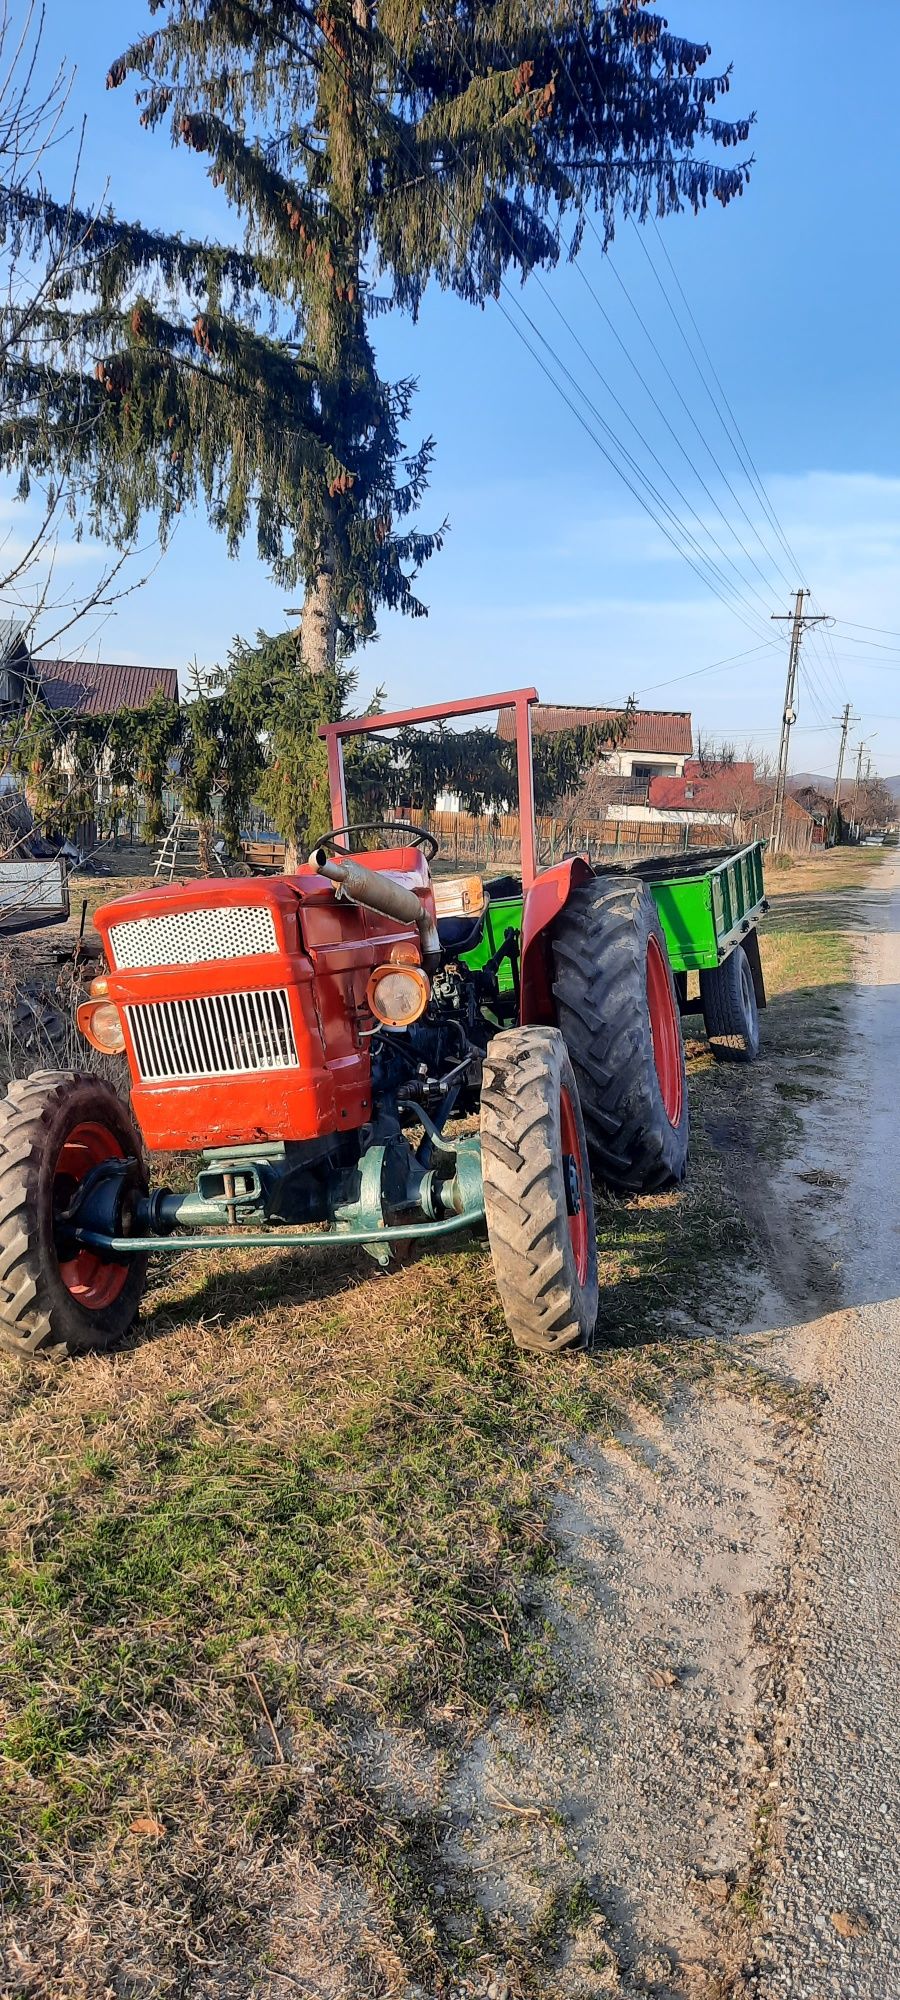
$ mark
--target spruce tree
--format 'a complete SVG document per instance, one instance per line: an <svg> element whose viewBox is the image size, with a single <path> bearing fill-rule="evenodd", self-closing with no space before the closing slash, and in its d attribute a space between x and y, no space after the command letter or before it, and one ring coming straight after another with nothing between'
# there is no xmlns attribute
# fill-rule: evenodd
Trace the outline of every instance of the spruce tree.
<svg viewBox="0 0 900 2000"><path fill-rule="evenodd" d="M571 216L575 245L591 208L611 235L616 217L728 202L743 189L748 166L717 157L748 139L749 121L718 116L730 75L706 75L710 47L680 38L641 0L606 7L587 0L477 0L426 7L412 0L151 0L149 29L111 65L110 86L136 78L141 125L199 156L223 198L234 240L211 245L109 216L84 219L79 266L6 355L0 463L26 477L76 463L92 475L91 527L112 540L126 540L149 509L165 537L177 512L202 502L234 551L249 527L279 583L303 591L301 654L309 671L331 673L342 653L373 633L381 606L422 613L415 573L440 540L415 526L433 445L404 446L414 384L384 382L377 369L371 324L392 306L416 314L429 281L478 304L497 295L505 274L520 278L559 259L561 221ZM0 227L72 230L71 211L0 186Z"/></svg>

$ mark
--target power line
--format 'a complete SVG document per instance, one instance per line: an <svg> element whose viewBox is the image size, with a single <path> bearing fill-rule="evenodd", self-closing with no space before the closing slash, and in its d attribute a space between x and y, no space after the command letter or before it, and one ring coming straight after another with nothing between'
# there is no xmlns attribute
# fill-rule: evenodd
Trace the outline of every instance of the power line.
<svg viewBox="0 0 900 2000"><path fill-rule="evenodd" d="M499 276L497 292L502 292L529 327L625 462L630 467L639 483L637 488L549 368L498 295L496 302L505 318L562 399L633 496L674 548L707 588L711 589L724 605L753 631L760 633L759 615L739 591L735 590L663 496L611 427L543 332L525 309L514 297L504 278ZM592 359L544 284L539 272L535 271L538 285L548 298L567 330L593 365ZM516 239L494 201L488 202L515 251ZM389 43L394 59L415 92L415 82L394 45ZM657 501L675 532L671 532L647 498L648 493ZM370 91L365 91L357 83L356 87L378 113L384 111ZM334 52L322 37L324 58L336 63ZM412 165L418 169L419 162L408 144L405 149ZM697 562L677 538L681 536L696 553ZM465 162L459 149L450 141L451 149L464 167ZM718 587L715 577L737 602L729 601ZM749 617L737 608L737 603L743 604ZM665 473L675 490L679 490L669 474ZM454 218L459 225L460 219L457 213Z"/></svg>
<svg viewBox="0 0 900 2000"><path fill-rule="evenodd" d="M851 633L841 630L839 625L838 629L841 643L868 650L872 650L897 655L900 651L900 647L894 646L888 646L877 640L856 638Z"/></svg>
<svg viewBox="0 0 900 2000"><path fill-rule="evenodd" d="M783 582L788 582L785 572L764 541L712 447L709 439L698 422L673 375L615 263L609 258L609 268L647 339L679 401L724 483L767 558ZM771 588L770 582L736 530L731 529L746 557L766 587ZM666 296L661 280L636 223L631 217L633 227L655 278Z"/></svg>
<svg viewBox="0 0 900 2000"><path fill-rule="evenodd" d="M532 273L539 289L548 300L553 310L612 400L664 478L726 563L757 598L765 613L768 607L766 602L697 512L692 503L632 417L550 291L536 267ZM732 591L752 617L759 615L741 590L737 590L698 541L696 536L677 515L656 486L609 425L585 390L581 386L533 319L518 300L514 300L517 309L527 321L536 337L546 346L573 386L629 464L636 477L645 482L659 504L663 506L674 526L689 542L700 560L708 565L726 590ZM709 488L703 480L692 460L685 454L692 469L703 486L712 504L718 511L726 527L736 540L740 540ZM450 31L458 53L472 80L477 81L476 72L467 57L451 24ZM580 265L576 263L576 269L608 324L612 325L595 291ZM489 203L510 242L516 247L515 237L495 203ZM684 449L660 406L650 395L680 449ZM500 41L498 45L512 68L512 59ZM501 286L511 299L512 295L501 278ZM563 246L571 258L572 243ZM755 564L764 584L768 581ZM554 40L561 60L566 61ZM459 149L454 146L453 150L461 160Z"/></svg>
<svg viewBox="0 0 900 2000"><path fill-rule="evenodd" d="M894 637L900 640L900 632L890 628L879 628L844 619L835 621L838 627L877 633L885 636Z"/></svg>
<svg viewBox="0 0 900 2000"><path fill-rule="evenodd" d="M595 289L581 263L576 261L575 269L657 413L728 532L736 542L766 588L768 581L741 539L675 429ZM766 601L735 560L726 550L665 467L601 374L601 379L655 461L701 528L734 572L766 609ZM586 220L599 242L599 233L589 216ZM604 253L614 274L621 283L608 255Z"/></svg>
<svg viewBox="0 0 900 2000"><path fill-rule="evenodd" d="M744 606L750 617L746 617L722 593L668 530L646 498L634 485L542 360L498 296L496 303L506 319L601 452L657 526L702 582L737 616L753 631L759 632L762 628L754 608L729 582L699 544L613 430L546 336L523 306L515 298L505 280L499 277L499 288L509 300L553 359L555 363L642 485L657 501L667 515L676 533L682 535L694 549L698 559ZM539 272L535 272L538 285L548 298L566 328L578 344L582 345L544 284ZM515 250L516 242L512 232L494 203L488 202ZM391 44L392 55L414 89L414 80L395 47ZM371 93L363 90L359 93L366 97L375 110L381 109ZM324 43L325 59L337 61L330 46ZM451 140L451 148L461 164L465 165L462 154ZM419 166L410 146L406 149L411 165Z"/></svg>
<svg viewBox="0 0 900 2000"><path fill-rule="evenodd" d="M748 606L752 617L745 615L698 565L701 561L717 575L721 575L665 501L606 423L598 409L527 312L516 301L517 309L600 425L633 468L635 476L658 501L675 529L680 531L697 551L697 562L680 543L639 488L617 462L591 424L547 367L542 358L499 298L497 307L573 414L615 472L672 546L707 588L711 589L728 610L756 634L761 630L752 607Z"/></svg>
<svg viewBox="0 0 900 2000"><path fill-rule="evenodd" d="M795 572L800 568L767 493L660 232L653 217L655 233L719 391L718 402L701 367L670 294L649 250L645 235L631 217L632 228L646 260L726 436L761 503L765 513ZM785 584L790 580L749 513L694 415L620 273L610 258L609 266L673 390L762 550L767 562L772 562ZM823 680L831 683L839 699L846 693L830 634L825 635L831 661L824 656L816 633L811 643ZM586 109L562 49L553 41L582 109ZM581 26L576 23L582 49L596 78L596 67ZM769 583L740 536L735 535L744 554L765 584ZM806 677L807 688L814 699L814 671L810 665ZM585 217L589 228L600 238L590 216ZM723 404L730 422L721 414Z"/></svg>
<svg viewBox="0 0 900 2000"><path fill-rule="evenodd" d="M698 669L690 670L684 674L675 676L662 682L654 684L636 691L639 696L701 676L713 671L741 662L762 652L776 647L778 642L770 640L739 654L731 656Z"/></svg>
<svg viewBox="0 0 900 2000"><path fill-rule="evenodd" d="M794 569L802 574L803 570L787 538L740 426L655 218L651 217L656 237L718 391L718 401L712 390L652 258L644 235L632 224L643 252L658 283L695 368L726 436L730 441L776 535ZM830 667L822 652L818 633L813 635L812 648L825 677L832 680L840 699L846 692L831 634L826 628L823 637L830 659ZM761 547L766 548L762 538L755 529ZM788 582L784 572L777 563L781 576Z"/></svg>
<svg viewBox="0 0 900 2000"><path fill-rule="evenodd" d="M799 667L800 680L805 688L814 711L824 728L829 727L829 718L813 681L804 663L801 661Z"/></svg>
<svg viewBox="0 0 900 2000"><path fill-rule="evenodd" d="M690 345L679 324L677 314L673 313L698 374L726 435L735 449L748 477L795 572L800 571L801 567L788 541L755 463L693 311L655 218L650 217L661 250L682 300L719 393L720 404L716 399ZM722 415L722 407L726 411L731 429Z"/></svg>
<svg viewBox="0 0 900 2000"><path fill-rule="evenodd" d="M763 571L726 514L666 414L580 263L576 262L577 272L669 433L718 514L767 591L771 589L770 579ZM612 261L591 215L584 210L583 221L599 243L603 255L674 391L724 483L739 506L740 502L728 478L689 406L623 280ZM550 27L550 38L580 105L592 126L599 147L599 134L581 95L564 52ZM726 557L751 589L755 589L730 557ZM578 32L590 64L594 66L580 27ZM768 560L772 559L769 550L761 543ZM501 47L510 61L509 52Z"/></svg>

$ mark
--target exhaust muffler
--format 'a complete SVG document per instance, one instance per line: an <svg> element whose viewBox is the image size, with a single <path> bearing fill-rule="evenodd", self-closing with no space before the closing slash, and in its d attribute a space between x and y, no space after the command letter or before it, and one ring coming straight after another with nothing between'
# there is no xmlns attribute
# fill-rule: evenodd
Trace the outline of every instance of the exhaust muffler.
<svg viewBox="0 0 900 2000"><path fill-rule="evenodd" d="M309 864L317 873L339 886L344 895L357 904L402 923L414 925L418 931L425 969L430 972L437 968L441 953L440 941L434 919L414 892L380 871L370 869L349 856L339 858L319 846L310 855Z"/></svg>

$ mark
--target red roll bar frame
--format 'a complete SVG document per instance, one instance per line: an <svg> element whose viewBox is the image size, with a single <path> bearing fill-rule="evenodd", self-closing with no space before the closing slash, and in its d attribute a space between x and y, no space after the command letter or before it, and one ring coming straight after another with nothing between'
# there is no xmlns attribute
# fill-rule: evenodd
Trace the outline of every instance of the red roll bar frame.
<svg viewBox="0 0 900 2000"><path fill-rule="evenodd" d="M529 890L536 877L536 845L530 708L538 699L537 690L529 688L364 717L345 719L322 727L319 732L327 747L330 797L333 827L340 828L348 823L342 742L346 736L391 729L410 724L447 720L512 708L515 714L522 889Z"/></svg>

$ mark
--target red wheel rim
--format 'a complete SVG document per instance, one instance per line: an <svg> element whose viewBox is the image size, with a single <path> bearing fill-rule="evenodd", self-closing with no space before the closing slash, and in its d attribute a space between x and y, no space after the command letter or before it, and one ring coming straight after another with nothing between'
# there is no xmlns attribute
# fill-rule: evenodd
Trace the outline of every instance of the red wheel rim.
<svg viewBox="0 0 900 2000"><path fill-rule="evenodd" d="M76 1188L93 1168L110 1159L123 1157L122 1148L112 1133L100 1123L85 1122L73 1128L66 1139L56 1162L53 1194L55 1211L67 1207ZM100 1254L87 1248L80 1248L73 1257L59 1260L59 1272L66 1289L85 1310L97 1312L112 1304L120 1295L127 1281L128 1269L125 1264L105 1262Z"/></svg>
<svg viewBox="0 0 900 2000"><path fill-rule="evenodd" d="M589 1250L587 1209L585 1202L584 1172L579 1128L569 1091L564 1086L561 1091L560 1118L564 1181L567 1200L569 1234L575 1258L578 1280L583 1286L587 1277Z"/></svg>
<svg viewBox="0 0 900 2000"><path fill-rule="evenodd" d="M648 942L646 975L648 1008L654 1061L666 1116L673 1127L680 1125L683 1107L683 1076L680 1022L673 997L668 969L658 940L652 935Z"/></svg>

